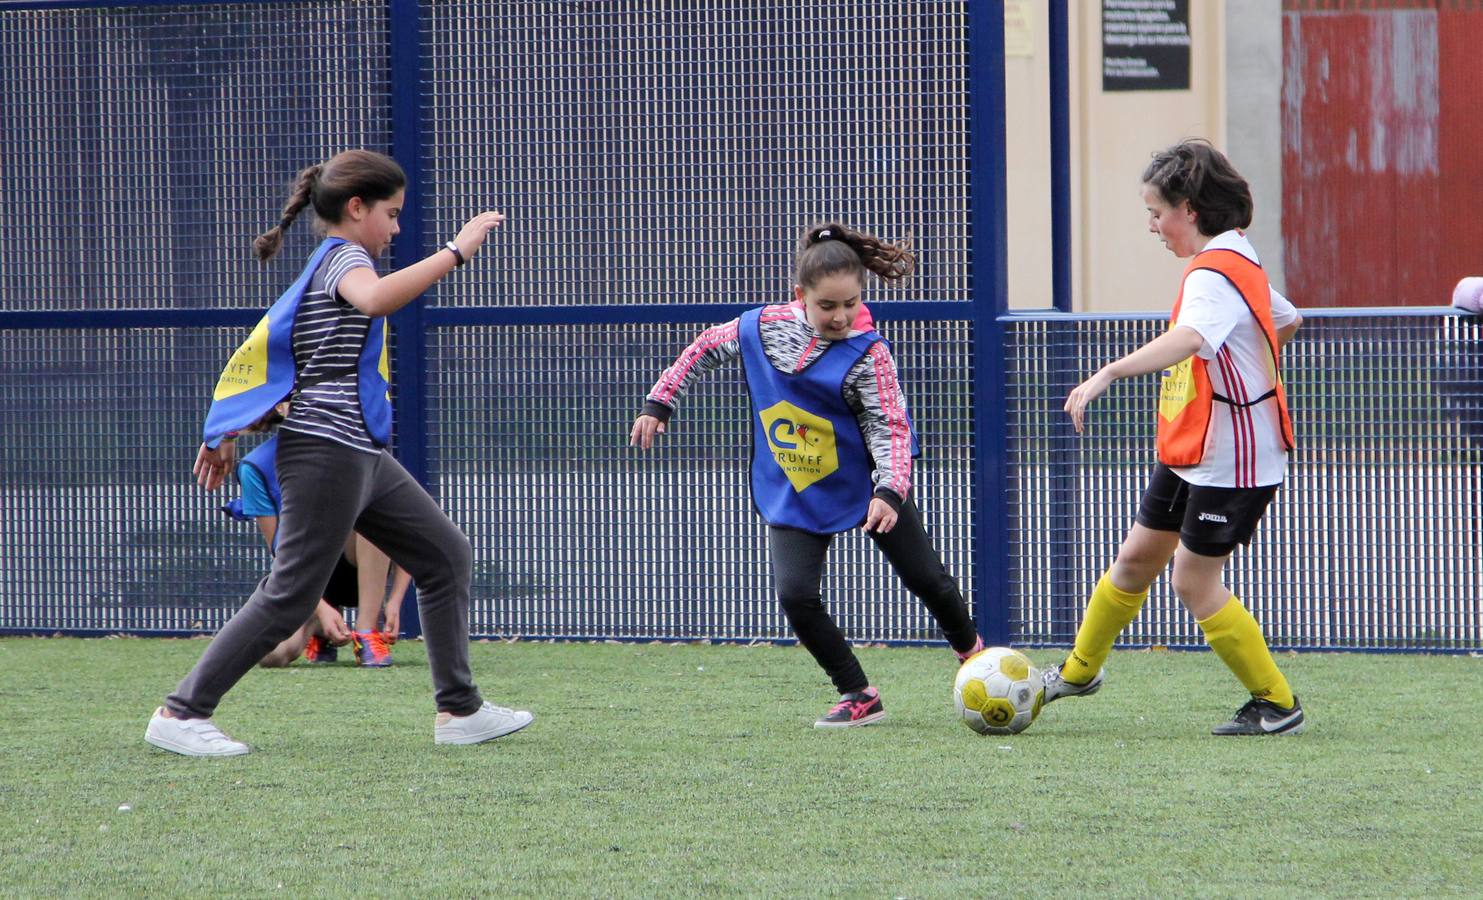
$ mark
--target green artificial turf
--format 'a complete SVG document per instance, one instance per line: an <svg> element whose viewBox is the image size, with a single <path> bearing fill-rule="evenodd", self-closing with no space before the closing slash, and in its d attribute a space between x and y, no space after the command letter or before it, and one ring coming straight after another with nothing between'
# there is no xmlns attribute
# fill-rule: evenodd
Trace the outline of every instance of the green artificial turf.
<svg viewBox="0 0 1483 900"><path fill-rule="evenodd" d="M1099 695L1056 702L1022 735L978 737L956 721L950 704L954 660L945 649L862 648L860 655L890 714L881 725L833 733L809 727L835 696L807 654L797 647L622 644L481 643L473 646L474 673L488 700L534 711L531 729L482 746L435 747L428 671L422 644L400 642L392 670L298 666L251 672L220 707L216 723L254 749L247 757L205 761L166 754L141 740L148 715L205 648L202 640L0 639L0 895L141 895L630 896L1475 896L1482 889L1483 659L1397 655L1284 655L1278 660L1306 705L1309 731L1297 737L1242 739L1209 736L1245 699L1231 676L1210 653L1115 652ZM1060 659L1058 651L1029 651L1041 665Z"/></svg>

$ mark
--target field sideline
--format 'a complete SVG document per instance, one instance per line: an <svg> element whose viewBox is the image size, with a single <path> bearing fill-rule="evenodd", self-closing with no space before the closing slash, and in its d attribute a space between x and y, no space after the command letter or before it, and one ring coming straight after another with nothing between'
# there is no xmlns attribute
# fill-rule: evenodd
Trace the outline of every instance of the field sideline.
<svg viewBox="0 0 1483 900"><path fill-rule="evenodd" d="M395 669L374 672L343 666L253 672L227 699L216 721L255 752L223 761L167 756L141 740L149 712L202 652L200 640L0 638L0 811L0 896L239 895L539 896L838 895L899 897L1026 896L1475 896L1483 882L1483 820L1477 806L1483 724L1483 658L1388 655L1284 655L1280 660L1308 709L1309 732L1295 738L1215 739L1207 731L1241 704L1240 689L1209 653L1116 652L1100 695L1055 703L1024 735L980 738L953 720L949 698L954 662L944 649L863 649L860 657L882 691L890 717L879 727L825 734L808 727L833 696L808 654L797 647L531 643L474 645L474 671L488 699L536 712L531 729L485 746L452 749L432 745L429 679L421 643L399 643ZM1058 651L1032 650L1038 664L1057 660Z"/></svg>

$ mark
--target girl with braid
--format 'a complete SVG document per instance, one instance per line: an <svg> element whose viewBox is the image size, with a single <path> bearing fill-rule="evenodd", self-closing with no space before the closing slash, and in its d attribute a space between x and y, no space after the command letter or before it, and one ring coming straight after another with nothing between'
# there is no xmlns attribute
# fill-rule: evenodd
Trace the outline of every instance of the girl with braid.
<svg viewBox="0 0 1483 900"><path fill-rule="evenodd" d="M385 448L392 435L384 320L476 254L490 231L504 220L499 212L481 212L435 253L382 279L372 261L390 247L404 202L406 178L398 163L379 153L351 149L300 173L278 225L255 240L256 255L264 262L279 250L284 230L311 204L326 236L295 283L280 297L229 362L218 383L193 472L208 491L220 486L234 458L233 437L272 416L277 403L291 398L291 409L280 427L275 469L281 497L276 552L270 571L245 605L224 625L190 673L151 718L144 737L155 746L188 756L235 756L250 749L217 729L211 718L224 694L271 650L311 618L352 530L370 540L415 579L435 698L434 742L472 745L516 731L532 722L532 714L485 703L469 672L468 625L472 556L468 539Z"/></svg>
<svg viewBox="0 0 1483 900"><path fill-rule="evenodd" d="M792 303L761 307L702 333L657 380L631 430L630 443L646 451L665 430L681 395L705 372L737 357L742 361L751 401L753 441L751 488L754 507L767 524L774 581L785 615L799 640L829 676L841 697L815 724L815 728L846 728L879 722L886 716L878 689L872 686L848 643L821 602L821 584L825 558L833 535L862 525L905 584L931 611L961 661L983 647L962 595L931 544L912 498L912 465L918 447L888 344L875 330L862 298L867 270L892 285L912 273L916 257L905 247L835 223L811 226L802 235L796 255Z"/></svg>
<svg viewBox="0 0 1483 900"><path fill-rule="evenodd" d="M1281 351L1303 320L1292 304L1271 287L1243 230L1251 223L1253 204L1249 186L1225 156L1203 140L1187 140L1156 154L1142 175L1142 197L1149 216L1149 228L1177 258L1189 259L1166 333L1107 365L1072 390L1064 406L1077 432L1082 432L1087 406L1116 380L1163 371L1155 438L1158 459L1131 527L1113 563L1093 589L1073 647L1063 664L1045 669L1044 702L1097 692L1104 680L1103 665L1116 638L1140 611L1152 582L1173 560L1172 588L1198 623L1212 649L1251 696L1230 721L1214 726L1214 735L1292 735L1304 729L1304 710L1274 660L1257 621L1222 581L1224 566L1237 546L1247 544L1283 480L1294 436L1278 366Z"/></svg>

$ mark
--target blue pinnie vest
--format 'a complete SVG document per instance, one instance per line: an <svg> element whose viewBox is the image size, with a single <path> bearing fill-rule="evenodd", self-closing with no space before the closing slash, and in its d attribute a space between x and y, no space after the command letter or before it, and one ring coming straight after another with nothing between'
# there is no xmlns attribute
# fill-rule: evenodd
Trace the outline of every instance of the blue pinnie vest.
<svg viewBox="0 0 1483 900"><path fill-rule="evenodd" d="M271 500L275 509L281 509L282 501L281 491L276 474L276 455L278 436L275 434L238 462L238 479L241 483L240 471L244 467L250 467L258 472L264 480ZM245 512L243 498L239 496L223 504L220 509L234 519L241 521L252 521L254 517L248 516ZM276 553L277 530L275 530L271 552Z"/></svg>
<svg viewBox="0 0 1483 900"><path fill-rule="evenodd" d="M264 480L275 508L281 509L282 497L276 474L276 455L278 436L275 434L240 460L238 464L239 473L242 467L250 467L258 472ZM243 498L237 497L222 505L222 510L236 520L249 521L254 518L245 514Z"/></svg>
<svg viewBox="0 0 1483 900"><path fill-rule="evenodd" d="M761 308L742 314L738 334L749 391L753 423L751 490L754 507L767 524L822 534L835 534L862 524L873 493L871 473L875 465L854 414L843 397L843 387L847 374L882 336L872 331L833 343L820 357L799 373L781 373L768 360L760 337ZM916 455L915 434L911 444Z"/></svg>
<svg viewBox="0 0 1483 900"><path fill-rule="evenodd" d="M219 378L203 431L203 441L213 449L225 438L253 424L299 388L318 382L298 382L291 337L296 312L316 270L330 251L347 242L340 238L328 238L319 245L300 276L272 305L244 343L234 352ZM389 395L389 366L384 318L373 317L357 363L360 407L370 438L379 445L390 443L392 411ZM330 372L327 377L338 377L352 370Z"/></svg>

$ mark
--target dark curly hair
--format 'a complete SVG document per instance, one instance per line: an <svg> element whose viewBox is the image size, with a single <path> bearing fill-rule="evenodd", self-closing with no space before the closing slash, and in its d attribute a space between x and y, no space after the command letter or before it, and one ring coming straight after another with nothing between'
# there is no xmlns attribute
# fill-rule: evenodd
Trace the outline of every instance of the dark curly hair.
<svg viewBox="0 0 1483 900"><path fill-rule="evenodd" d="M1250 227L1254 204L1249 185L1225 156L1204 139L1188 139L1155 154L1142 174L1142 182L1156 190L1169 205L1174 206L1185 200L1196 214L1196 227L1202 235L1213 236L1232 229Z"/></svg>

